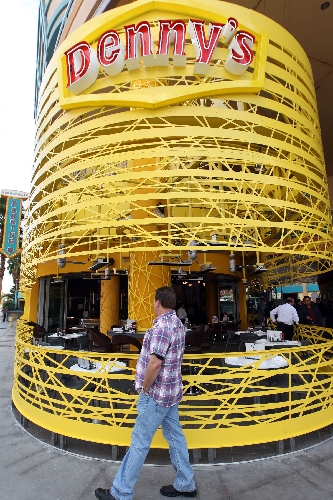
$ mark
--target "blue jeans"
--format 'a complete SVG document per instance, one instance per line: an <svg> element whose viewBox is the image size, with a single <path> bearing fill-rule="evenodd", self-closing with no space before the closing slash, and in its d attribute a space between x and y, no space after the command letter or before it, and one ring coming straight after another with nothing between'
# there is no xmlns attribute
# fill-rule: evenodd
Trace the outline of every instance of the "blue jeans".
<svg viewBox="0 0 333 500"><path fill-rule="evenodd" d="M114 497L118 500L131 500L134 493L134 487L150 448L151 441L157 429L161 424L163 434L169 445L169 451L172 465L176 472L176 476L173 486L180 491L191 491L195 489L194 474L191 466L189 462L189 456L186 441L179 421L178 410L178 404L168 408L157 404L151 397L141 393L137 404L138 416L132 434L132 439L130 447L123 460L112 485L111 492Z"/></svg>

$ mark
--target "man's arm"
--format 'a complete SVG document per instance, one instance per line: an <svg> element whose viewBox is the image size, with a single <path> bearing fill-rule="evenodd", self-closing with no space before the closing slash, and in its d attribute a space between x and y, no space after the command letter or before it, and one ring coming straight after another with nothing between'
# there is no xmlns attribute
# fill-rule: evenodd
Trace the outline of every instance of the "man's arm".
<svg viewBox="0 0 333 500"><path fill-rule="evenodd" d="M298 324L299 322L299 317L296 311L296 309L292 308L295 310L293 311L292 312L292 318L294 322ZM292 305L291 307L293 307Z"/></svg>
<svg viewBox="0 0 333 500"><path fill-rule="evenodd" d="M271 311L270 312L270 317L273 322L276 323L276 319L275 315L279 314L278 313L277 308L278 310L278 307L276 308Z"/></svg>
<svg viewBox="0 0 333 500"><path fill-rule="evenodd" d="M151 354L149 362L146 369L145 376L143 384L143 390L144 392L148 392L152 384L153 384L157 377L159 373L162 363L163 360L158 358L155 354Z"/></svg>

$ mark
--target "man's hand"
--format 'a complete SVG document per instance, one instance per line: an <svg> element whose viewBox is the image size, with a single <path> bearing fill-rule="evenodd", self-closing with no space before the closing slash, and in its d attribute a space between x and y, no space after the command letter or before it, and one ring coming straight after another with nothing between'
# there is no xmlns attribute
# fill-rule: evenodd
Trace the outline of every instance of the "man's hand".
<svg viewBox="0 0 333 500"><path fill-rule="evenodd" d="M148 364L147 367L143 384L144 392L148 392L152 384L153 384L157 377L160 370L162 364L162 360L159 359L155 354L151 354L151 356Z"/></svg>

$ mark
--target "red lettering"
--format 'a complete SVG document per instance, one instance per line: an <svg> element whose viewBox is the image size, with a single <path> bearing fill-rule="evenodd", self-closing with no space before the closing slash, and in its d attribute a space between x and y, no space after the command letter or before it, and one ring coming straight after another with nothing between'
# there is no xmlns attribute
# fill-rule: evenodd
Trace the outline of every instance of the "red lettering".
<svg viewBox="0 0 333 500"><path fill-rule="evenodd" d="M80 42L72 47L72 48L65 52L67 63L67 72L68 80L67 87L71 86L74 83L84 76L87 71L89 67L90 61L90 45L86 42Z"/></svg>
<svg viewBox="0 0 333 500"><path fill-rule="evenodd" d="M235 36L229 46L229 54L226 60L225 64L225 68L231 73L237 75L241 75L247 70L248 66L252 63L254 56L252 49L255 41L255 37L249 33L244 31L239 31Z"/></svg>
<svg viewBox="0 0 333 500"><path fill-rule="evenodd" d="M173 21L169 20L159 21L159 39L158 48L156 56L156 62L158 66L168 66L169 62L169 55L170 43L174 43L173 56L173 64L176 66L185 66L187 57L185 51L186 29L186 23L181 20L177 20Z"/></svg>
<svg viewBox="0 0 333 500"><path fill-rule="evenodd" d="M124 48L117 31L111 30L104 33L100 38L98 42L97 49L97 58L99 62L107 74L111 76L114 76L120 73L124 67Z"/></svg>
<svg viewBox="0 0 333 500"><path fill-rule="evenodd" d="M207 43L204 29L205 25L205 21L201 20L189 20L188 30L191 36L192 42L195 52L197 58L194 67L194 74L201 74L205 75L207 73L208 67L217 44L222 32L224 25L219 23L209 23L209 38Z"/></svg>
<svg viewBox="0 0 333 500"><path fill-rule="evenodd" d="M129 70L135 70L140 68L140 64L139 47L141 42L141 55L146 68L154 65L153 39L152 36L149 22L143 21L136 25L132 24L124 27L125 31L126 39L125 64Z"/></svg>
<svg viewBox="0 0 333 500"><path fill-rule="evenodd" d="M67 73L68 79L67 88L76 96L91 86L97 78L99 70L99 64L95 53L87 42L83 41L75 45L67 51L65 52L67 67Z"/></svg>
<svg viewBox="0 0 333 500"><path fill-rule="evenodd" d="M230 40L238 26L238 22L235 18L229 17L228 21L224 27L223 28L221 37L223 43L227 44Z"/></svg>

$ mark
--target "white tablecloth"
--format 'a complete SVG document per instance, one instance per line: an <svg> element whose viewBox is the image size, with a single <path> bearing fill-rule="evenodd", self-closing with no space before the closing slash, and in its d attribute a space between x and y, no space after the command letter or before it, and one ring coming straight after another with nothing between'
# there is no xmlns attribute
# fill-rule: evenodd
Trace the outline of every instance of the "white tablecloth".
<svg viewBox="0 0 333 500"><path fill-rule="evenodd" d="M81 367L77 364L71 365L70 370L78 372L92 373L96 373L98 372L103 373L104 369L101 370L102 364L97 362L93 362L95 366L94 368L90 369L86 369ZM108 373L117 372L117 371L121 371L127 368L127 367L126 363L118 361L116 364L110 367L107 365L105 365L105 369L106 367Z"/></svg>
<svg viewBox="0 0 333 500"><path fill-rule="evenodd" d="M237 335L244 334L248 334L252 333L257 335L259 337L267 337L267 332L260 331L256 331L250 332L247 330L245 331L236 331L235 334Z"/></svg>
<svg viewBox="0 0 333 500"><path fill-rule="evenodd" d="M274 341L272 342L267 342L263 345L270 347L271 347L275 346L281 348L286 347L301 347L301 343L297 341L286 341L278 342ZM256 348L256 343L255 346Z"/></svg>
<svg viewBox="0 0 333 500"><path fill-rule="evenodd" d="M43 345L38 345L35 347L39 347L48 350L60 350L64 349L64 347L60 345L51 345L47 346ZM25 353L29 353L31 349L36 351L36 349L25 348Z"/></svg>
<svg viewBox="0 0 333 500"><path fill-rule="evenodd" d="M225 358L225 365L232 367L239 367L252 366L260 360L263 356L245 356L243 357L233 357ZM288 362L281 356L278 355L268 359L265 359L259 363L258 369L274 369L285 368L289 366Z"/></svg>
<svg viewBox="0 0 333 500"><path fill-rule="evenodd" d="M82 332L84 333L77 333L61 335L56 334L48 335L49 338L62 338L68 340L78 338L83 336L86 335L86 332Z"/></svg>

